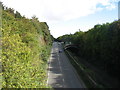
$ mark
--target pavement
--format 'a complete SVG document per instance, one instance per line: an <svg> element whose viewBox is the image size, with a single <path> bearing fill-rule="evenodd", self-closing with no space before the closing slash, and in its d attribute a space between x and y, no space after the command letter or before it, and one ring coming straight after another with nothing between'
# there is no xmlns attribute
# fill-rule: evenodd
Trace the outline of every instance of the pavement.
<svg viewBox="0 0 120 90"><path fill-rule="evenodd" d="M51 52L51 55L49 61L48 73L48 77L47 84L52 87L55 88L85 88L85 86L83 82L80 78L73 66L71 64L62 47L62 45L57 42L54 42L53 45Z"/></svg>

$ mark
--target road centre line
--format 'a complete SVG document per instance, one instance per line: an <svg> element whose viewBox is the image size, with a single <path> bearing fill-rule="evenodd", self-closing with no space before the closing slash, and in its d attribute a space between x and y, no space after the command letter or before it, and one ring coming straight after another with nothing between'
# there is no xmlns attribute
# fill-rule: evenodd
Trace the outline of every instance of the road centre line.
<svg viewBox="0 0 120 90"><path fill-rule="evenodd" d="M58 61L60 68L61 73L63 73L62 68L60 62L60 57L59 59L60 56L58 52L59 52L59 47L58 45L58 49L57 53L58 57ZM62 79L63 83L63 88L64 86L65 80L63 79L65 78Z"/></svg>

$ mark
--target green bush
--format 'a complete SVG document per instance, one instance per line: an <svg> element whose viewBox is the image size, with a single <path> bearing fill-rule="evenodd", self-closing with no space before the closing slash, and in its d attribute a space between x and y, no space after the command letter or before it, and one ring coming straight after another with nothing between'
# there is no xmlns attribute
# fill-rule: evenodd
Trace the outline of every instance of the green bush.
<svg viewBox="0 0 120 90"><path fill-rule="evenodd" d="M46 86L46 81L47 77L46 72L46 68L48 56L50 55L51 41L50 33L47 27L46 32L43 31L45 30L41 28L43 27L40 27L41 22L35 20L27 19L24 17L20 16L20 18L16 18L15 13L14 15L9 12L9 9L6 10L5 11L3 7L3 11L2 16L3 14L2 23L2 28L0 29L2 33L2 74L2 87L5 88L45 88ZM18 13L20 14L19 11ZM46 24L45 25L46 27ZM46 35L48 36L45 36Z"/></svg>
<svg viewBox="0 0 120 90"><path fill-rule="evenodd" d="M107 73L110 77L112 77L116 79L116 81L120 82L119 65L120 67L120 20L109 23L108 23L100 25L101 24L96 25L91 29L86 32L81 32L81 31L74 33L76 34L65 35L58 38L59 40L67 42L71 42L76 45L78 45L78 51L80 51L76 54L83 58L88 62L93 65L97 68L102 70Z"/></svg>

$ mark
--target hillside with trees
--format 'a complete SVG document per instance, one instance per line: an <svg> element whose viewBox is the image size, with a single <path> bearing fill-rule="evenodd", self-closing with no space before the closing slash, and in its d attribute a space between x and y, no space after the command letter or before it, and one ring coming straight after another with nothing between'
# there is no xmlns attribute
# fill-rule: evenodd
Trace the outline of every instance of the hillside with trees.
<svg viewBox="0 0 120 90"><path fill-rule="evenodd" d="M73 34L69 34L65 35L59 37L58 40L65 42L71 42L73 44L78 45L79 48L77 53L76 51L76 55L78 55L80 57L84 58L84 60L97 68L100 69L105 72L109 75L114 78L120 82L119 65L120 67L120 20L110 23L102 24L103 25L98 24L96 25L91 29L86 32L79 31Z"/></svg>
<svg viewBox="0 0 120 90"><path fill-rule="evenodd" d="M2 87L5 88L45 88L46 86L46 81L47 77L46 70L48 57L49 57L52 44L53 37L52 36L50 33L49 27L46 22L40 22L34 15L31 20L21 15L18 11L14 11L14 9L8 8L2 5L2 3L0 3L2 7L2 18L2 26L0 29L2 33L2 34L0 37L0 38L2 41L2 57L0 61L0 63L2 59L2 72L0 72L0 73L2 76Z"/></svg>

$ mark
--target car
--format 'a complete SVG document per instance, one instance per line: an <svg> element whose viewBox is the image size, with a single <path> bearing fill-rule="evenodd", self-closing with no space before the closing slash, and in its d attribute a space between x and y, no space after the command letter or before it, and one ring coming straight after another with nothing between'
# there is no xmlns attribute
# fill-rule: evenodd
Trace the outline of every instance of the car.
<svg viewBox="0 0 120 90"><path fill-rule="evenodd" d="M59 53L62 53L62 50L59 50Z"/></svg>

